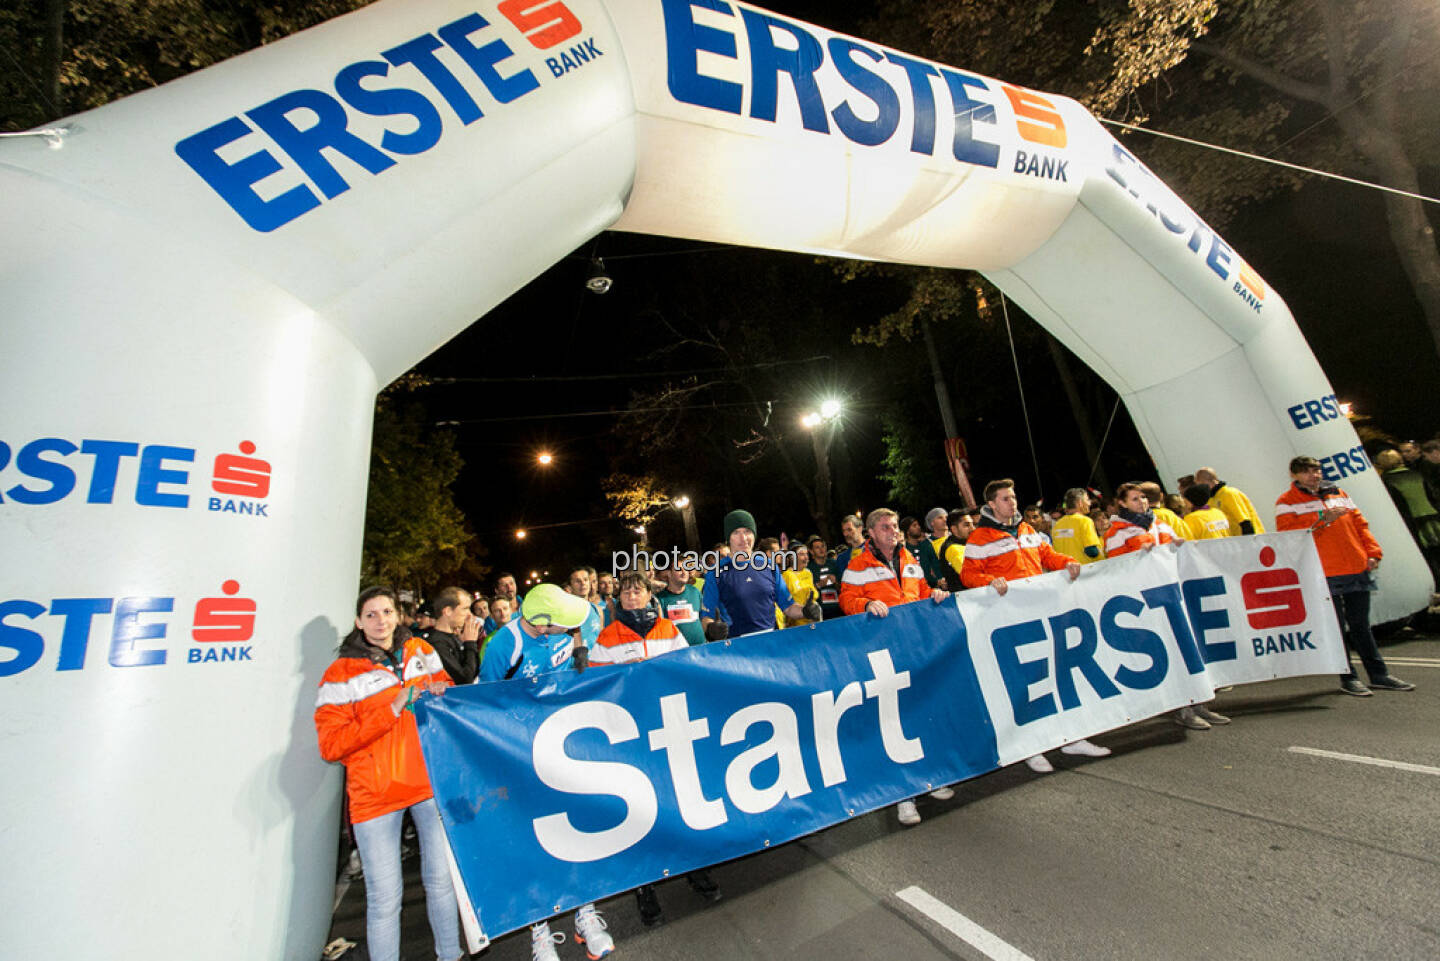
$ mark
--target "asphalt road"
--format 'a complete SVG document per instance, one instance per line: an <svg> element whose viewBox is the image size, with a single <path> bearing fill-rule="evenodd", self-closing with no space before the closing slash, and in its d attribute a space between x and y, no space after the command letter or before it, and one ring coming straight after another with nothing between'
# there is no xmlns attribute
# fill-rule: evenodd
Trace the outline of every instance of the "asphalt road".
<svg viewBox="0 0 1440 961"><path fill-rule="evenodd" d="M903 829L891 811L876 812L782 847L713 868L726 897L709 906L678 879L658 888L668 923L643 929L629 894L601 903L620 957L634 961L845 961L849 959L994 959L998 961L1256 959L1437 961L1440 948L1440 639L1415 639L1383 649L1393 673L1417 684L1417 691L1350 698L1330 678L1303 678L1249 686L1221 694L1217 706L1235 722L1208 732L1186 732L1166 719L1153 719L1095 738L1116 753L1099 761L1051 754L1057 773L1039 776L1018 765L958 786L952 801L921 800L922 825ZM415 859L407 863L405 958L433 958ZM331 934L362 943L344 957L363 960L363 884L345 889ZM528 931L501 938L482 956L488 961L523 961L529 957ZM584 949L568 940L558 948L562 961L583 961ZM1333 753L1412 765L1409 769L1339 758ZM568 916L557 929L572 933Z"/></svg>

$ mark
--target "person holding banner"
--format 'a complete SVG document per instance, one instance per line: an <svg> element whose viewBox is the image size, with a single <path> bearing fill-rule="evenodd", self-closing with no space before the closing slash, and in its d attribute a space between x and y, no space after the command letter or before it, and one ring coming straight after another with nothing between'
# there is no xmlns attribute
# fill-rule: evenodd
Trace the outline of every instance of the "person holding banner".
<svg viewBox="0 0 1440 961"><path fill-rule="evenodd" d="M864 613L881 618L887 617L890 608L928 597L937 604L950 596L947 591L931 589L918 562L901 541L897 512L886 508L878 508L869 514L865 523L870 537L851 557L844 573L840 593L840 607L846 615ZM921 818L913 798L899 802L896 809L900 823L908 827L920 823ZM930 792L931 797L944 801L954 796L954 790L947 786Z"/></svg>
<svg viewBox="0 0 1440 961"><path fill-rule="evenodd" d="M1050 571L1066 570L1072 582L1080 575L1081 565L1057 551L1028 524L1023 521L1012 479L990 481L983 490L986 503L981 509L979 523L967 542L961 570L962 582L966 588L992 587L1002 597L1008 592L1009 580L1018 580ZM1083 738L1061 747L1062 753L1093 757L1107 756L1112 752ZM1053 773L1054 767L1042 753L1026 759L1027 766L1036 773Z"/></svg>
<svg viewBox="0 0 1440 961"><path fill-rule="evenodd" d="M1320 461L1310 456L1297 456L1288 464L1293 485L1275 501L1277 530L1310 530L1318 552L1347 649L1358 652L1370 679L1369 689L1360 681L1352 668L1340 678L1342 692L1356 696L1370 696L1373 689L1389 691L1411 691L1414 685L1394 677L1388 671L1369 626L1370 592L1375 590L1374 574L1384 554L1357 505L1343 490L1324 481Z"/></svg>
<svg viewBox="0 0 1440 961"><path fill-rule="evenodd" d="M505 680L518 676L529 677L571 669L583 671L589 664L588 650L583 642L577 643L577 635L595 612L589 600L570 594L555 584L541 583L524 596L519 616L494 635L486 646L480 669L481 683ZM596 961L614 950L614 941L593 902L582 906L575 912L575 941L584 946L591 961ZM554 945L564 941L564 933L551 933L548 919L531 926L532 961L559 961Z"/></svg>
<svg viewBox="0 0 1440 961"><path fill-rule="evenodd" d="M591 665L598 666L634 663L674 651L686 649L689 645L677 626L665 617L659 602L653 598L648 577L641 572L627 571L616 578L619 601L613 621L604 628L592 650ZM653 884L646 884L635 889L637 908L643 924L648 928L664 924L664 915ZM699 869L685 875L692 889L712 903L721 900L722 892L707 870Z"/></svg>
<svg viewBox="0 0 1440 961"><path fill-rule="evenodd" d="M1153 507L1152 494L1141 483L1124 483L1116 490L1117 513L1106 536L1106 554L1111 558L1138 551L1151 549L1158 544L1183 542L1182 533L1187 530L1186 522L1175 519L1181 525L1178 530ZM1208 703L1183 706L1172 715L1177 724L1190 730L1202 731L1231 723L1231 718L1211 709ZM1204 493L1208 501L1210 490L1205 485L1195 484L1191 488ZM1224 515L1214 510L1224 522Z"/></svg>
<svg viewBox="0 0 1440 961"><path fill-rule="evenodd" d="M452 683L432 646L400 626L396 596L388 587L370 587L358 596L354 629L343 639L336 659L321 678L314 718L322 758L344 763L349 811L366 884L366 946L373 961L398 961L403 880L400 846L404 814L409 810L420 843L422 880L437 960L454 961L466 955L460 944L458 904L449 869L446 838L423 759L411 703L423 692L439 695Z"/></svg>
<svg viewBox="0 0 1440 961"><path fill-rule="evenodd" d="M1155 546L1184 540L1171 525L1157 517L1140 483L1121 484L1116 493L1117 513L1111 519L1111 525L1105 536L1105 551L1108 559L1139 550L1148 550Z"/></svg>

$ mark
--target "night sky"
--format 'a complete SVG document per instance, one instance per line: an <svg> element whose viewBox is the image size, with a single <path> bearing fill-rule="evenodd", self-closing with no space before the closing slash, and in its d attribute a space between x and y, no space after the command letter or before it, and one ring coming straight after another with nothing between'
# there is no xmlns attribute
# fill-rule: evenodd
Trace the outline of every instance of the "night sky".
<svg viewBox="0 0 1440 961"><path fill-rule="evenodd" d="M921 339L880 350L851 346L848 332L873 322L903 303L903 288L892 282L839 283L832 265L808 256L732 248L608 232L555 266L416 367L421 374L458 380L414 393L436 423L450 422L467 467L454 490L486 552L482 563L522 575L547 570L558 580L566 563L585 560L606 568L609 549L625 547L634 537L609 515L598 487L627 441L611 431L633 388L658 388L668 363L654 354L666 331L655 319L707 318L745 301L747 276L770 276L769 287L758 279L752 295L796 319L780 361L822 356L829 359L794 365L773 397L775 417L795 418L822 393L838 393L848 404L836 458L838 513L881 505L887 489L877 477L882 452L880 414L902 391L911 406L928 404L935 459L943 436ZM1223 235L1289 304L1341 398L1399 437L1427 437L1440 430L1440 364L1404 275L1390 247L1380 193L1344 184L1319 182L1244 211ZM1020 368L1036 438L1038 466L1030 457L1007 343L984 331L937 329L942 362L980 483L990 476L1014 476L1026 501L1040 494L1053 504L1066 487L1086 483L1089 467L1047 351L1035 349L1035 325L1011 306L1021 346ZM741 505L758 515L762 535L811 530L803 500L770 470L724 485L730 504L696 499L703 543L718 541L724 510ZM1105 446L1102 464L1112 482L1150 477L1155 473L1122 407ZM867 4L771 2L768 8L850 33ZM1015 392L1012 400L974 415L965 384L977 368L989 370ZM604 258L615 287L602 297L583 290L592 251ZM656 521L652 544L679 539L678 515L671 511ZM1440 188L1440 172L1431 166L1421 184L1432 195ZM543 470L534 461L539 450L553 451L555 463ZM1144 159L1146 142L1132 136L1126 145ZM1097 405L1107 416L1115 394L1097 395ZM897 510L922 512L933 504L892 504ZM521 526L534 530L522 543L512 533ZM698 478L710 465L694 464Z"/></svg>

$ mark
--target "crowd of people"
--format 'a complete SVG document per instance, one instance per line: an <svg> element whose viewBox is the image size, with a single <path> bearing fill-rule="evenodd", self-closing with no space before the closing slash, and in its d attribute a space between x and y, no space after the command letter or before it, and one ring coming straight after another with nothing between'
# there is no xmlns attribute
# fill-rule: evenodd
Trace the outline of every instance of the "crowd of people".
<svg viewBox="0 0 1440 961"><path fill-rule="evenodd" d="M842 617L886 618L896 606L923 601L939 603L957 591L984 590L1003 600L1012 582L1054 570L1076 579L1083 566L1185 540L1264 534L1266 525L1250 498L1206 466L1178 480L1179 495L1167 495L1156 481L1122 483L1111 498L1084 487L1065 491L1060 511L1048 512L1039 503L1022 506L1014 481L999 478L984 486L983 504L973 508L933 508L920 519L882 507L840 521L841 544L832 549L822 535L758 537L759 525L747 510L727 513L714 567L702 571L694 561L618 575L583 566L572 569L563 586L543 582L519 597L514 575L500 574L487 597L452 585L442 588L418 611L407 611L387 588L369 588L358 597L355 624L321 683L315 716L322 756L346 765L349 815L366 882L368 947L374 961L398 958L401 821L407 811L414 822L429 915L438 961L460 958L457 907L444 856L442 830L422 761L411 704L422 693L441 694L448 686L630 664L691 646ZM1370 595L1383 554L1361 511L1343 490L1325 480L1319 460L1301 456L1289 461L1290 483L1267 512L1277 530L1309 532L1314 539L1349 654L1357 654L1368 675L1368 687L1352 668L1339 678L1342 692L1359 697L1414 687L1389 673L1369 625ZM1440 440L1379 453L1374 461L1432 566L1440 535ZM615 947L602 915L589 903L574 913L574 938L595 961ZM1199 732L1231 721L1206 703L1176 711L1174 722ZM557 961L556 945L565 939L546 920L531 927L534 961ZM648 927L664 920L653 885L635 891L640 918ZM720 888L706 871L690 873L689 886L709 902L721 899ZM1110 750L1082 739L1059 748L1066 754L1103 758ZM906 826L921 822L916 798L897 804L898 819ZM1043 754L1025 761L1038 774L1054 770ZM939 800L954 795L947 785L931 792Z"/></svg>

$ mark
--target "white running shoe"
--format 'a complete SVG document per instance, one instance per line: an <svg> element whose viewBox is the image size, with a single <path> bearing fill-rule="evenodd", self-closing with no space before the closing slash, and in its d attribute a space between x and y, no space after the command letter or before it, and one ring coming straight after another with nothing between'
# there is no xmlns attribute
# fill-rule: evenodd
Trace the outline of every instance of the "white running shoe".
<svg viewBox="0 0 1440 961"><path fill-rule="evenodd" d="M1039 754L1026 759L1025 763L1034 773L1052 773L1054 770L1053 766L1043 754Z"/></svg>
<svg viewBox="0 0 1440 961"><path fill-rule="evenodd" d="M597 961L614 950L614 940L607 930L608 925L592 903L583 906L575 912L575 941L584 946L590 961Z"/></svg>
<svg viewBox="0 0 1440 961"><path fill-rule="evenodd" d="M559 931L552 934L547 921L532 926L532 961L560 961L554 945L565 941L565 935Z"/></svg>
<svg viewBox="0 0 1440 961"><path fill-rule="evenodd" d="M946 786L930 792L929 796L934 799L939 800L948 800L954 797L955 792L952 787Z"/></svg>
<svg viewBox="0 0 1440 961"><path fill-rule="evenodd" d="M1081 739L1059 748L1063 754L1091 757L1103 757L1108 756L1113 752L1107 747L1099 746L1085 739Z"/></svg>
<svg viewBox="0 0 1440 961"><path fill-rule="evenodd" d="M901 824L905 826L913 826L921 823L922 818L913 800L905 800L898 803L896 807L898 818Z"/></svg>

